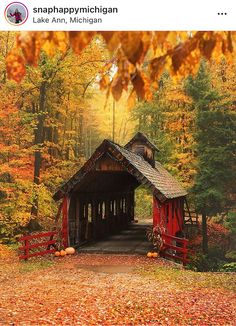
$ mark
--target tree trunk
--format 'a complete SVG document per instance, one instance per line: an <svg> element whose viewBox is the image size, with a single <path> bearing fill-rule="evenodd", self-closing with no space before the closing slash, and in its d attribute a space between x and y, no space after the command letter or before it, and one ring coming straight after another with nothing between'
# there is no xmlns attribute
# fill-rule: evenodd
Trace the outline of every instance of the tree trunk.
<svg viewBox="0 0 236 326"><path fill-rule="evenodd" d="M79 158L83 157L85 155L84 144L83 134L84 132L84 124L83 109L81 108L79 108L78 126L78 140L79 148L78 152Z"/></svg>
<svg viewBox="0 0 236 326"><path fill-rule="evenodd" d="M207 226L207 217L205 212L203 213L202 214L202 250L204 255L208 254L208 243Z"/></svg>
<svg viewBox="0 0 236 326"><path fill-rule="evenodd" d="M35 139L34 144L36 148L34 155L35 160L34 161L34 184L39 185L40 183L40 174L41 170L42 158L41 148L43 144L44 139L44 135L43 131L44 131L45 110L46 88L46 83L47 82L43 81L40 88L39 101L39 106L38 119L37 128L35 131ZM31 212L32 219L37 218L38 212L38 198L37 191L36 189L36 194L34 198L32 207Z"/></svg>

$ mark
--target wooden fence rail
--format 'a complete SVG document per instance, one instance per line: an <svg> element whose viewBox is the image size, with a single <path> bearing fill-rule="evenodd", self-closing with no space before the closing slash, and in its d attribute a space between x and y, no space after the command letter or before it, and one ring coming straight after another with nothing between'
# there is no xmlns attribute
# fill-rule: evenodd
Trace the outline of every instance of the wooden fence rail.
<svg viewBox="0 0 236 326"><path fill-rule="evenodd" d="M23 246L19 247L19 250L24 252L18 257L21 259L27 260L28 258L36 256L41 256L46 254L53 253L56 251L56 244L57 240L52 238L58 234L58 232L56 231L49 231L51 232L47 232L36 234L24 236L19 239L19 241L23 243ZM49 237L50 238L39 243L35 243L31 244L30 242L36 239L44 238L48 238ZM31 249L40 248L40 247L44 247L42 249L36 252L31 252ZM50 249L51 246L55 247L54 248Z"/></svg>
<svg viewBox="0 0 236 326"><path fill-rule="evenodd" d="M162 234L162 237L164 241L164 245L161 254L164 257L171 258L178 261L182 261L183 265L185 265L188 261L187 257L188 251L187 247L188 241L188 239L182 238L177 237L166 234Z"/></svg>

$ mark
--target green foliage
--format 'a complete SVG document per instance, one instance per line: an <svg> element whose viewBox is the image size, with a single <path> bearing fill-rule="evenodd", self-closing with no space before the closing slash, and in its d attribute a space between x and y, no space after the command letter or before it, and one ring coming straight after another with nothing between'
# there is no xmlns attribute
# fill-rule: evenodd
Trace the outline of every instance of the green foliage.
<svg viewBox="0 0 236 326"><path fill-rule="evenodd" d="M185 88L187 95L189 95L193 100L194 104L197 109L201 111L205 111L207 110L213 105L221 99L221 97L217 91L217 90L213 89L212 84L211 76L210 75L209 70L205 61L202 61L200 65L199 70L194 79L194 77L190 75L187 79L185 84Z"/></svg>
<svg viewBox="0 0 236 326"><path fill-rule="evenodd" d="M186 267L192 270L199 272L218 271L221 267L224 262L223 262L215 257L212 257L208 255L198 254L194 255L196 256L191 257L191 259L189 263Z"/></svg>
<svg viewBox="0 0 236 326"><path fill-rule="evenodd" d="M226 257L227 259L232 261L236 261L236 212L234 211L228 213L224 221L224 223L225 227L229 230L230 234L231 241L230 242L230 250L226 253Z"/></svg>
<svg viewBox="0 0 236 326"><path fill-rule="evenodd" d="M30 219L31 215L31 208L34 201L35 196L37 196L40 209L39 208L38 220L39 224L45 229L51 229L53 224L56 210L56 204L52 198L52 194L47 188L44 184L36 185L32 182L28 181L19 181L11 186L15 190L11 194L10 200L2 200L1 210L0 211L4 217L0 224L0 241L7 243L15 242L17 235L21 234L28 223Z"/></svg>
<svg viewBox="0 0 236 326"><path fill-rule="evenodd" d="M228 251L225 255L225 257L227 260L236 262L236 250L231 250L233 251Z"/></svg>
<svg viewBox="0 0 236 326"><path fill-rule="evenodd" d="M152 219L152 201L153 203L152 195L148 190L141 186L135 192L135 204L136 202L135 211L135 217L139 219L139 220L146 219Z"/></svg>
<svg viewBox="0 0 236 326"><path fill-rule="evenodd" d="M57 206L55 202L52 197L52 194L44 184L42 184L38 186L34 185L34 192L36 187L36 193L38 197L39 209L38 222L42 225L45 230L50 229L54 225L54 221L56 209Z"/></svg>
<svg viewBox="0 0 236 326"><path fill-rule="evenodd" d="M164 73L159 82L159 89L154 94L153 102L139 102L137 106L133 109L132 114L133 118L136 123L136 130L141 131L147 135L156 145L160 151L156 156L156 159L162 163L168 170L180 180L186 188L189 188L192 182L195 171L194 167L193 144L194 113L192 107L189 103L189 99L184 95L182 82L175 84L168 74Z"/></svg>
<svg viewBox="0 0 236 326"><path fill-rule="evenodd" d="M165 118L163 112L165 107L159 105L158 100L150 103L140 103L133 111L133 118L137 121L137 125L136 130L142 132L147 135L148 138L152 140L155 145L157 146L161 153L158 158L162 163L166 163L170 161L171 154L173 146L167 134L164 132L163 127L164 120Z"/></svg>
<svg viewBox="0 0 236 326"><path fill-rule="evenodd" d="M205 62L203 61L200 66L199 71L195 78L190 76L187 80L185 85L186 93L192 98L196 113L196 130L195 134L196 144L196 153L198 161L197 168L197 172L194 185L192 191L195 196L195 204L197 209L200 213L204 213L208 216L212 216L222 212L228 207L232 205L231 195L235 190L235 181L234 183L236 160L234 154L236 150L236 116L234 112L231 112L226 102L223 101L225 97L221 96L218 90L212 87L211 77Z"/></svg>
<svg viewBox="0 0 236 326"><path fill-rule="evenodd" d="M226 217L224 224L226 228L228 228L233 236L236 236L236 212L229 212Z"/></svg>
<svg viewBox="0 0 236 326"><path fill-rule="evenodd" d="M216 288L216 289L223 288L226 290L236 291L235 275L229 274L225 275L221 273L203 272L195 272L191 270L172 268L174 267L156 267L152 269L144 272L142 272L146 275L151 275L160 283L164 281L168 286L178 290L183 291L185 288L188 292L192 290L201 288L205 289L207 288L211 289Z"/></svg>
<svg viewBox="0 0 236 326"><path fill-rule="evenodd" d="M225 272L236 272L236 262L231 262L233 263L228 263L223 265L220 271Z"/></svg>
<svg viewBox="0 0 236 326"><path fill-rule="evenodd" d="M220 246L217 246L217 244L213 245L215 246L211 246L209 245L208 255L209 257L218 259L223 260L225 259L225 249Z"/></svg>
<svg viewBox="0 0 236 326"><path fill-rule="evenodd" d="M34 271L37 271L41 269L46 269L53 266L54 264L55 263L51 260L47 259L40 259L42 260L32 261L22 261L19 269L20 273L26 273Z"/></svg>

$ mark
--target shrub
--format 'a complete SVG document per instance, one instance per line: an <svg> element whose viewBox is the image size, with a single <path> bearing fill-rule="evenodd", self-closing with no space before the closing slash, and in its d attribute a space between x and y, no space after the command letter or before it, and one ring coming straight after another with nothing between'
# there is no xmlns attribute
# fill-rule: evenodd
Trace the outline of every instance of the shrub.
<svg viewBox="0 0 236 326"><path fill-rule="evenodd" d="M209 257L223 260L225 259L225 250L220 246L209 246L208 255Z"/></svg>
<svg viewBox="0 0 236 326"><path fill-rule="evenodd" d="M228 263L223 265L220 270L220 271L225 272L236 272L236 262L231 262L233 263Z"/></svg>
<svg viewBox="0 0 236 326"><path fill-rule="evenodd" d="M224 262L223 262L215 257L211 257L207 255L198 254L193 257L191 257L190 262L187 266L187 268L195 271L202 272L215 271L219 271L222 266Z"/></svg>
<svg viewBox="0 0 236 326"><path fill-rule="evenodd" d="M208 238L209 252L208 256L213 257L224 260L224 255L225 257L226 252L230 250L231 241L229 232L225 227L221 225L216 223L210 222L207 228ZM202 249L202 247L201 224L199 228L199 233L190 239L189 246L189 248L193 250L194 252L198 252L200 253Z"/></svg>
<svg viewBox="0 0 236 326"><path fill-rule="evenodd" d="M236 250L232 250L234 251L228 251L225 256L226 259L233 262L236 262Z"/></svg>

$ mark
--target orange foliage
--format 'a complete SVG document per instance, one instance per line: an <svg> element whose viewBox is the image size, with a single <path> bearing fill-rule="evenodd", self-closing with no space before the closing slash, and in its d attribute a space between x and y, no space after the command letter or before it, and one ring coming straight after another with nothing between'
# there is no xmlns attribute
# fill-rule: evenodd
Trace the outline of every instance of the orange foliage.
<svg viewBox="0 0 236 326"><path fill-rule="evenodd" d="M7 67L8 77L13 79L18 82L22 80L25 74L25 64L37 64L39 57L40 50L43 49L48 55L53 55L57 49L64 53L70 46L76 54L80 54L96 34L101 34L106 42L107 47L112 53L116 59L117 67L117 72L110 82L101 72L101 89L107 88L109 93L111 91L115 100L119 100L123 90L127 90L128 85L131 83L136 93L139 98L149 100L151 99L150 86L157 81L165 68L172 76L180 77L197 71L200 60L203 56L207 59L213 58L218 61L224 56L227 60L232 60L232 56L235 46L235 33L231 32L205 32L201 31L193 33L180 32L93 32L21 32L17 37L17 45L9 54L7 58ZM115 69L111 66L106 68L105 75L108 69ZM22 48L22 55L19 54L19 48ZM148 65L149 69L144 68Z"/></svg>

